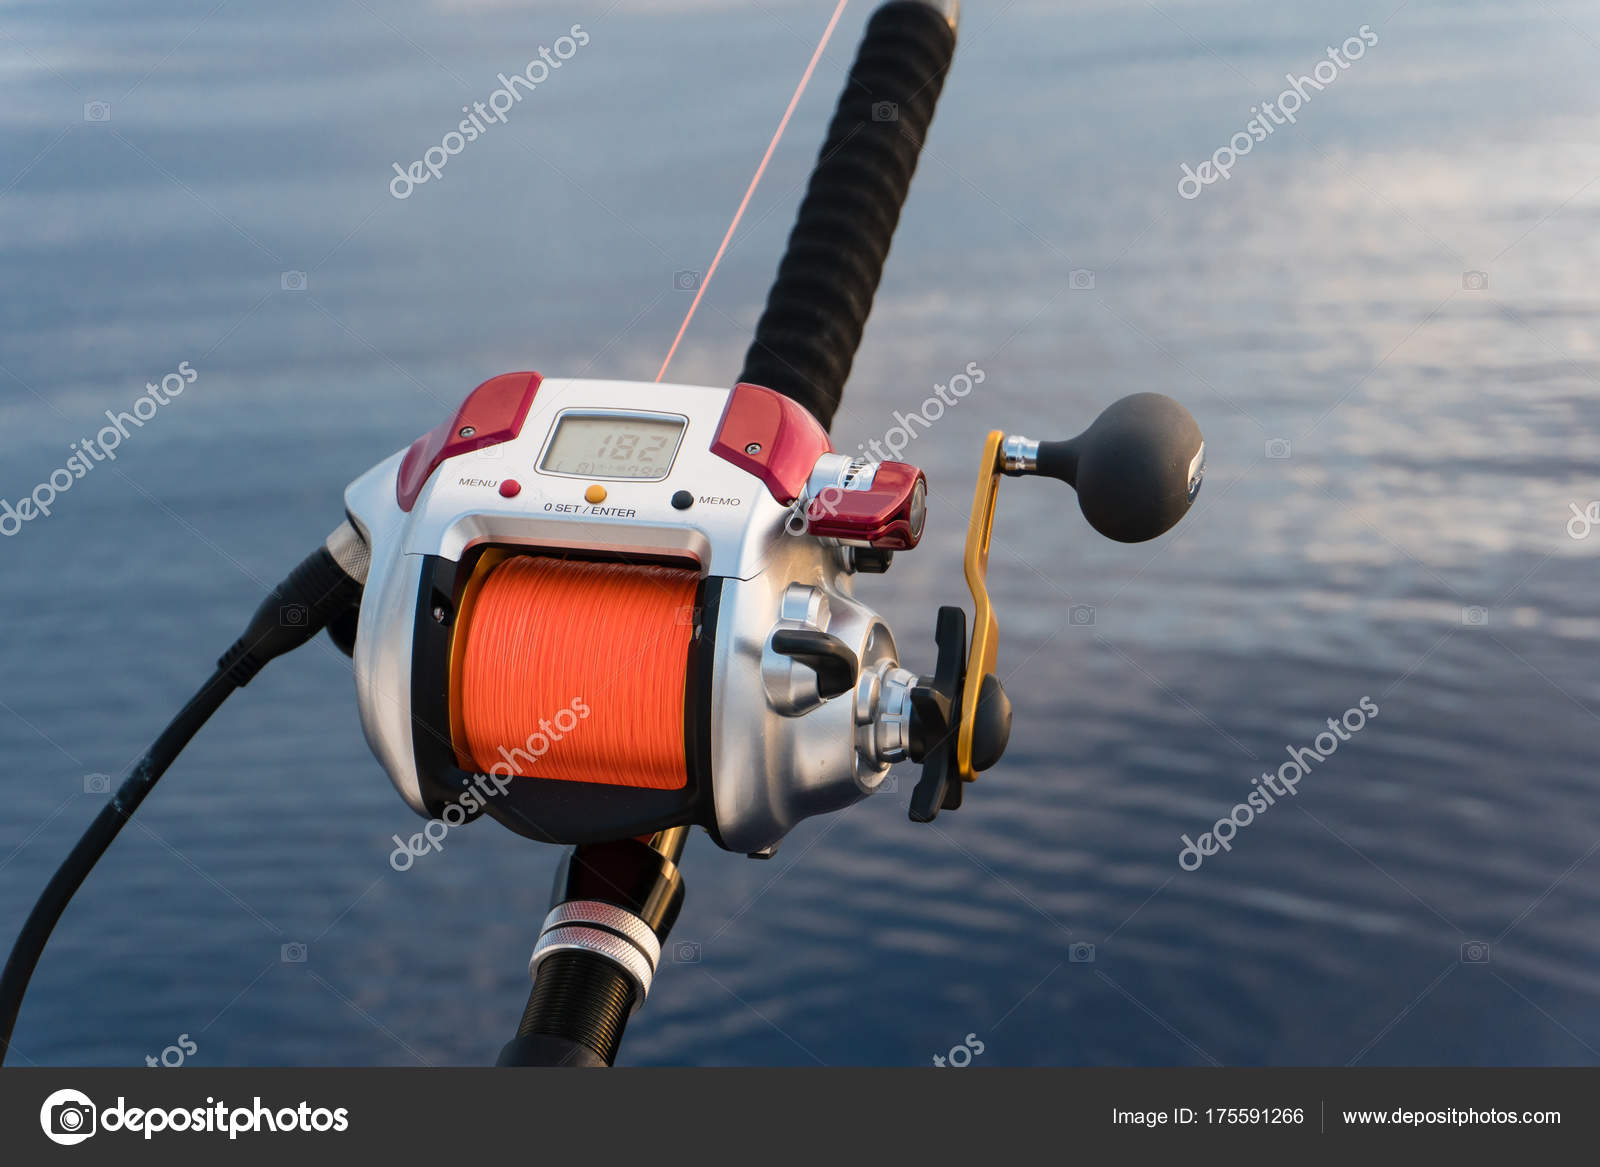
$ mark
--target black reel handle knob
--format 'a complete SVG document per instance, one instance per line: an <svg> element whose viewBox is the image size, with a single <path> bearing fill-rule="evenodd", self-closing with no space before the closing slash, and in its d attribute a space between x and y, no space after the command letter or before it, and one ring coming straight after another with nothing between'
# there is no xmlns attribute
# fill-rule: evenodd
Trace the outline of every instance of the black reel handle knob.
<svg viewBox="0 0 1600 1167"><path fill-rule="evenodd" d="M999 678L991 673L984 675L980 684L972 741L972 768L978 772L987 770L998 763L1009 741L1013 718L1012 704Z"/></svg>
<svg viewBox="0 0 1600 1167"><path fill-rule="evenodd" d="M1010 475L1041 475L1059 479L1076 488L1082 513L1099 533L1128 544L1152 539L1170 529L1186 514L1199 489L1205 468L1204 439L1194 418L1178 401L1157 392L1126 396L1107 407L1083 433L1064 441L1036 441L1020 437L1007 437L1003 450L1004 472Z"/></svg>
<svg viewBox="0 0 1600 1167"><path fill-rule="evenodd" d="M940 607L935 636L938 652L935 675L922 677L911 691L910 742L908 757L922 765L922 775L911 797L909 812L912 821L931 822L941 810L957 810L962 804L963 786L956 759L962 697L967 666L966 614L959 606ZM980 682L972 735L972 766L975 772L987 770L999 761L1009 740L1013 716L1012 705L998 676L986 673Z"/></svg>

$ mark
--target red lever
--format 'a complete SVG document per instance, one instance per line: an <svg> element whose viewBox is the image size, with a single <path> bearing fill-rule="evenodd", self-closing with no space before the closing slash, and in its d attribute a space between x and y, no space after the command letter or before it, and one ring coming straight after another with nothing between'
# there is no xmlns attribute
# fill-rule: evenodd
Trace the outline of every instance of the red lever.
<svg viewBox="0 0 1600 1167"><path fill-rule="evenodd" d="M924 473L915 466L898 462L879 463L872 486L864 490L847 490L836 487L825 489L809 503L807 510L807 530L812 535L868 544L877 548L900 550L916 547L923 532L926 503L926 483Z"/></svg>
<svg viewBox="0 0 1600 1167"><path fill-rule="evenodd" d="M787 506L799 497L818 458L833 449L826 431L803 405L764 387L740 382L729 395L710 452L761 479L778 502Z"/></svg>
<svg viewBox="0 0 1600 1167"><path fill-rule="evenodd" d="M428 480L441 463L448 458L508 441L518 435L540 385L541 377L537 372L519 372L495 377L481 384L468 395L452 418L416 440L405 455L398 473L396 486L397 500L402 510L409 511Z"/></svg>

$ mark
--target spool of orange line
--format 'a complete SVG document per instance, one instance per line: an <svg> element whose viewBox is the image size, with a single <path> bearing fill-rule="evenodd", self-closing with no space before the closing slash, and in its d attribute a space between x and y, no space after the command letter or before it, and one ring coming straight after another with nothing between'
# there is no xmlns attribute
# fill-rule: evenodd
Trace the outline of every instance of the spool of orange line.
<svg viewBox="0 0 1600 1167"><path fill-rule="evenodd" d="M464 638L453 683L465 755L480 772L525 776L658 789L682 789L687 783L684 734L684 697L698 573L687 569L558 559L529 555L506 558L483 576L457 634Z"/></svg>

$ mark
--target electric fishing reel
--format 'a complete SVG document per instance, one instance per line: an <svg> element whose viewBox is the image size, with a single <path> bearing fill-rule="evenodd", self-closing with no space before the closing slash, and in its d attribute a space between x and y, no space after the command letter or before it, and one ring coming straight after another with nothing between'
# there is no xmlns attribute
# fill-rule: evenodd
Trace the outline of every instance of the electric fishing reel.
<svg viewBox="0 0 1600 1167"><path fill-rule="evenodd" d="M1195 420L1172 398L1145 393L1119 400L1077 439L1049 443L991 432L985 445L968 531L964 572L975 603L971 639L962 608L939 610L935 672L925 677L904 667L890 627L853 593L856 574L883 572L924 534L925 475L908 463L865 461L836 452L821 424L800 403L754 383L721 388L593 380L556 380L523 371L480 384L450 419L349 486L345 504L372 554L353 649L361 719L371 747L408 804L422 815L460 821L486 813L525 837L555 843L605 842L697 823L726 850L765 855L803 818L840 809L877 790L895 762L922 764L909 813L920 822L960 805L963 785L999 760L1009 737L1012 710L996 671L998 625L984 583L1000 476L1046 475L1076 486L1084 515L1104 535L1129 543L1159 536L1187 512L1203 477L1204 446Z"/></svg>

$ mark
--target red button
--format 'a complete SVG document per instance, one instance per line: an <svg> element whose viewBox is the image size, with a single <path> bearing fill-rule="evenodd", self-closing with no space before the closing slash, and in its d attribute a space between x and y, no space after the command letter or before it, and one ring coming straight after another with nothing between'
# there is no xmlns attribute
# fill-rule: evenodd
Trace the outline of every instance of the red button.
<svg viewBox="0 0 1600 1167"><path fill-rule="evenodd" d="M517 496L521 490L521 485L517 480L508 478L502 481L499 487L499 492L503 497L510 498Z"/></svg>

